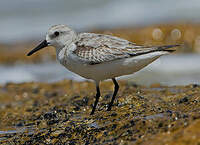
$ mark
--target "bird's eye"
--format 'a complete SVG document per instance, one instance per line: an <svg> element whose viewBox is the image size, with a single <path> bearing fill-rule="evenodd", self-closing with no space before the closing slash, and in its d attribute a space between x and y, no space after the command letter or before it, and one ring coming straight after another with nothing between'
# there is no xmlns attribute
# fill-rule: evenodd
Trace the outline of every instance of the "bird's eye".
<svg viewBox="0 0 200 145"><path fill-rule="evenodd" d="M55 31L54 34L55 36L59 36L60 33L57 31Z"/></svg>

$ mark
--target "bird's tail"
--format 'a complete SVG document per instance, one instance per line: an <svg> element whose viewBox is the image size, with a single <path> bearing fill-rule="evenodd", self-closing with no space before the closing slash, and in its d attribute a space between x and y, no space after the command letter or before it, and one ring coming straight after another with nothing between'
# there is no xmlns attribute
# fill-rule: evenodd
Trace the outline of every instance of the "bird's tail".
<svg viewBox="0 0 200 145"><path fill-rule="evenodd" d="M176 45L168 45L160 46L148 47L153 49L150 50L136 53L131 54L133 53L127 53L131 56L137 56L150 53L161 51L173 52L177 50L175 49L168 49L171 48L182 46L178 44Z"/></svg>
<svg viewBox="0 0 200 145"><path fill-rule="evenodd" d="M182 46L179 44L175 44L177 45L169 45L159 46L157 50L158 51L162 51L173 52L177 50L175 49L168 49L171 48Z"/></svg>

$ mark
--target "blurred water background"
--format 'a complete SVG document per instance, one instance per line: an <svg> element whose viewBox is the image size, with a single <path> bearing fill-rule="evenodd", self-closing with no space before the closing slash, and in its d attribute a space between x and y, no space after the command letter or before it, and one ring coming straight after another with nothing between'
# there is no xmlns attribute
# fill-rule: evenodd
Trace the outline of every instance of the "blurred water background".
<svg viewBox="0 0 200 145"><path fill-rule="evenodd" d="M104 29L108 30L113 28L122 27L122 28L129 27L147 26L151 24L166 24L172 22L195 23L199 23L200 19L200 1L198 0L148 0L61 0L57 1L53 0L8 0L0 2L0 16L1 20L0 27L0 43L5 44L31 40L41 40L43 39L48 28L55 24L66 24L78 31L91 31L97 29ZM198 62L200 62L200 56L197 54L186 54L182 55L175 55L163 57L139 72L129 77L130 78L137 83L148 85L152 83L160 83L164 85L184 85L194 83L200 83L200 66ZM10 82L22 82L37 81L52 82L64 79L70 79L80 81L84 80L84 79L68 71L57 63L55 62L47 62L39 64L18 64L12 65L0 64L0 84L4 84Z"/></svg>
<svg viewBox="0 0 200 145"><path fill-rule="evenodd" d="M199 84L200 82L200 55L191 54L189 55L178 55L164 56L154 62L138 72L132 75L124 76L120 77L120 79L124 79L137 84L144 85L150 85L154 83L159 83L166 86L178 85ZM64 79L68 79L78 81L84 81L87 80L69 71L62 66L57 62L46 62L48 63L34 64L23 64L12 66L0 65L0 73L1 71L0 80L0 84L5 84L9 82L14 82L18 83L35 81L33 82L54 82L59 81Z"/></svg>
<svg viewBox="0 0 200 145"><path fill-rule="evenodd" d="M46 32L49 27L55 24L67 24L72 27L78 31L83 31L100 28L104 28L108 29L114 27L137 26L168 22L173 21L198 22L200 21L200 0L131 0L61 0L57 1L53 0L9 0L5 0L0 2L0 19L1 17L0 30L1 33L0 38L0 42L8 42L18 40L30 39L34 37L40 37L44 36Z"/></svg>

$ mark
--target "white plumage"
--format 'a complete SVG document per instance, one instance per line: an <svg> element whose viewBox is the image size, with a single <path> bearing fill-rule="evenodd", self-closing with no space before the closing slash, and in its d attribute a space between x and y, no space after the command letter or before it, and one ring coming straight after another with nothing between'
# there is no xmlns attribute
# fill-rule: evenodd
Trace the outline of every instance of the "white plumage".
<svg viewBox="0 0 200 145"><path fill-rule="evenodd" d="M74 31L65 25L56 25L50 28L46 36L46 40L28 54L31 55L35 52L46 46L51 45L56 48L56 55L59 62L68 69L73 72L85 78L94 80L96 83L96 87L97 91L96 98L91 114L93 114L96 108L100 95L99 82L106 79L112 79L115 85L115 90L111 101L108 107L110 111L119 87L117 81L114 79L119 76L131 74L138 71L146 66L161 56L168 54L174 50L169 50L169 48L178 46L179 45L156 46L151 47L149 46L141 46L123 39L116 37L108 35L89 33L82 33L78 34Z"/></svg>

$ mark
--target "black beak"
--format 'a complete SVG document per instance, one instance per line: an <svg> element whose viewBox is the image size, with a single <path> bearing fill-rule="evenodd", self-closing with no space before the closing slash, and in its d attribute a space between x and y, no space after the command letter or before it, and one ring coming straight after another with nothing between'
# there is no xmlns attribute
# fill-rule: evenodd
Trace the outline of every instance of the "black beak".
<svg viewBox="0 0 200 145"><path fill-rule="evenodd" d="M28 53L27 56L29 56L43 48L48 46L48 42L45 40L42 42L35 48Z"/></svg>

